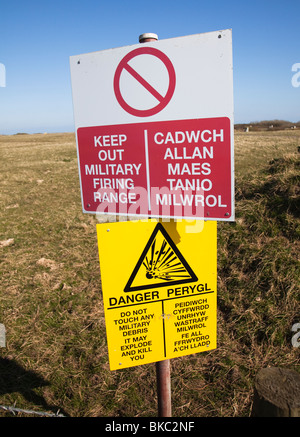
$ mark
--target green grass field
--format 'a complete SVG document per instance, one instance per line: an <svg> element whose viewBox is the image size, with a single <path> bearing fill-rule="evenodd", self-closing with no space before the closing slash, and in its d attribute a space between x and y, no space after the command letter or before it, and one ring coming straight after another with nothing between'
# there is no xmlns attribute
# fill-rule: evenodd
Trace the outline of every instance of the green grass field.
<svg viewBox="0 0 300 437"><path fill-rule="evenodd" d="M26 135L0 136L0 275L0 322L6 326L6 348L0 348L0 405L38 411L57 412L73 417L116 416L157 416L157 403L155 363L112 372L109 370L96 233L97 217L82 213L74 134ZM300 130L283 130L242 133L237 131L235 137L236 203L236 223L218 223L218 348L214 351L173 359L171 363L172 409L174 417L229 416L250 416L254 379L259 369L272 365L300 371L300 349L292 345L292 325L300 323L299 284L299 162ZM0 417L13 414L0 409Z"/></svg>

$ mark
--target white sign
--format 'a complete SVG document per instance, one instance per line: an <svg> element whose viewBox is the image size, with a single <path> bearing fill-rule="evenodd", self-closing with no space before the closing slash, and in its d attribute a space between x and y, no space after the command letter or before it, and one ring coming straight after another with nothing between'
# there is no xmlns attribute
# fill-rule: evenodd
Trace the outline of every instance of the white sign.
<svg viewBox="0 0 300 437"><path fill-rule="evenodd" d="M234 221L233 105L232 50L231 30L219 31L146 43L70 57L74 112L83 211L93 213L97 212L162 217L204 218L208 220ZM171 208L168 213L161 212L162 207ZM177 207L184 207L182 212L175 211ZM149 136L149 131L153 132L153 142ZM163 195L155 191L166 189ZM145 191L145 198L138 204Z"/></svg>

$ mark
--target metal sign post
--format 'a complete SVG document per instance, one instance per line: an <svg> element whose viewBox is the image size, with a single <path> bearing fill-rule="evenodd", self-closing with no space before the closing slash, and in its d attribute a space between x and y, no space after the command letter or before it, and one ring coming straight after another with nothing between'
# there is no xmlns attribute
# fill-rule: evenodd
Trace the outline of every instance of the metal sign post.
<svg viewBox="0 0 300 437"><path fill-rule="evenodd" d="M82 206L84 213L108 214L152 219L138 222L131 221L97 225L97 230L103 299L107 334L110 369L114 370L156 362L158 409L159 417L171 417L170 359L216 348L217 286L217 221L234 221L233 107L232 76L232 44L231 29L226 30L158 41L156 34L141 34L138 43L149 43L70 57L73 100ZM189 218L196 221L196 226L192 231L186 222Z"/></svg>
<svg viewBox="0 0 300 437"><path fill-rule="evenodd" d="M157 389L158 403L158 417L172 417L171 400L171 392L170 369L170 360L165 360L163 361L156 362ZM139 42L142 43L156 41L158 38L156 34L150 33L145 33L139 36Z"/></svg>
<svg viewBox="0 0 300 437"><path fill-rule="evenodd" d="M156 363L157 386L158 406L158 417L172 417L171 398L171 392L170 369L170 360L163 360L165 361L160 361Z"/></svg>

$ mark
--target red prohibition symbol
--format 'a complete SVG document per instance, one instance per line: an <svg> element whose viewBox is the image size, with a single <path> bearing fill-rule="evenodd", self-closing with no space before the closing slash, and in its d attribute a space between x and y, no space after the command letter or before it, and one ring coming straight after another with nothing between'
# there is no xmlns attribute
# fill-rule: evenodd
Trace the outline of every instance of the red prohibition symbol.
<svg viewBox="0 0 300 437"><path fill-rule="evenodd" d="M175 71L173 65L168 57L164 53L157 49L150 47L142 47L129 52L121 61L116 70L114 78L114 91L118 102L123 109L130 114L139 117L148 117L156 114L166 107L173 95L175 89L176 79ZM135 57L144 54L146 54L154 56L161 60L168 72L169 78L169 85L166 94L163 96L129 65L128 62ZM123 70L125 70L129 73L151 94L158 100L158 104L152 108L143 110L137 109L129 105L124 99L120 90L120 77Z"/></svg>

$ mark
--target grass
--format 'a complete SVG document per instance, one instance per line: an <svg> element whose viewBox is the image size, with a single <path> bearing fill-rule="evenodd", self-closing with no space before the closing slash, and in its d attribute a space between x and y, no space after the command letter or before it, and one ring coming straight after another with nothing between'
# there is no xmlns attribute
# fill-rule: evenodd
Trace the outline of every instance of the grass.
<svg viewBox="0 0 300 437"><path fill-rule="evenodd" d="M82 214L74 134L0 136L1 173L0 224L0 322L6 324L7 348L0 348L0 404L38 411L61 412L71 417L88 416L157 416L155 364L150 364L113 372L109 371L96 234L96 216ZM292 346L292 325L300 322L299 287L299 157L300 134L298 130L237 133L235 139L236 193L236 223L218 223L218 348L214 351L171 360L172 406L173 416L184 417L211 416L250 416L254 377L262 367L277 366L300 370L300 349ZM11 414L0 410L0 417Z"/></svg>

